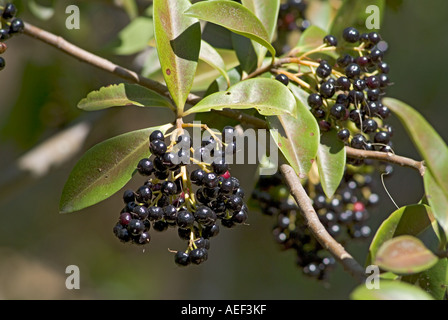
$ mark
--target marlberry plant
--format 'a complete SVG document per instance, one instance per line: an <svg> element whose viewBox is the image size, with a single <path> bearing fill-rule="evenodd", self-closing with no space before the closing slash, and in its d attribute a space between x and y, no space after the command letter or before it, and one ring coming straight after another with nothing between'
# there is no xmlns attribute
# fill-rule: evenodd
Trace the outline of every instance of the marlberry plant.
<svg viewBox="0 0 448 320"><path fill-rule="evenodd" d="M151 51L141 75L86 51L15 17L15 7L10 4L0 7L1 17L0 41L21 31L125 80L89 93L77 105L83 111L97 111L112 107L144 107L149 114L156 107L170 109L174 115L169 123L126 133L99 143L86 152L72 170L63 189L60 204L61 213L80 211L113 196L122 197L123 203L110 220L110 233L127 245L151 246L153 233L173 230L185 244L182 248L167 248L177 266L198 265L207 260L215 237L221 232L238 232L243 228L256 228L250 221L251 216L262 215L272 220L272 230L257 230L272 236L280 248L294 251L297 267L306 275L327 282L333 269L340 265L361 284L351 294L352 299L398 298L446 299L448 269L446 239L448 232L448 146L427 121L411 106L388 95L388 88L394 84L387 61L388 44L379 29L368 28L366 6L372 3L382 10L386 1L253 0L226 1L153 0L139 19L133 20L118 36L131 37L114 49L123 54L136 54L144 49ZM251 182L253 189L244 191L242 182L232 172L233 159L249 147L236 143L247 127L270 132L280 156L277 173L270 175L260 175ZM379 192L397 165L418 171L426 191L419 202L398 207L375 229L369 223L380 201ZM388 122L393 116L400 120L421 156L421 161L397 155L393 144L394 128ZM357 261L348 252L348 245L358 241L370 242L365 263ZM364 282L374 270L378 271L379 290L369 290ZM139 181L138 189L130 189L125 186L131 179ZM266 162L260 161L260 169L266 169Z"/></svg>

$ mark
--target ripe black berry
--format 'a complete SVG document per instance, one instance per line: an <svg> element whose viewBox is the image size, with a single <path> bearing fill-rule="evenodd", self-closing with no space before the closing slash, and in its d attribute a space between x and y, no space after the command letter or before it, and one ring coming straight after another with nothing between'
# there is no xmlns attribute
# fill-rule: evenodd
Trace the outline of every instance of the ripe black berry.
<svg viewBox="0 0 448 320"><path fill-rule="evenodd" d="M338 132L338 138L343 141L347 141L349 139L350 135L350 131L347 129L343 129Z"/></svg>
<svg viewBox="0 0 448 320"><path fill-rule="evenodd" d="M385 119L389 117L390 115L390 109L388 107L381 105L379 108L378 112L377 112L379 116L383 119Z"/></svg>
<svg viewBox="0 0 448 320"><path fill-rule="evenodd" d="M344 90L342 91L346 91L350 90L351 86L351 84L350 80L346 77L342 76L337 79L336 84L337 89Z"/></svg>
<svg viewBox="0 0 448 320"><path fill-rule="evenodd" d="M149 138L150 142L154 141L155 140L159 140L163 141L165 138L163 133L159 130L156 130L151 133Z"/></svg>
<svg viewBox="0 0 448 320"><path fill-rule="evenodd" d="M172 205L168 205L163 208L164 215L163 216L166 221L177 221L177 215L178 213L176 207L175 207Z"/></svg>
<svg viewBox="0 0 448 320"><path fill-rule="evenodd" d="M6 65L5 59L1 57L0 58L0 70L4 69Z"/></svg>
<svg viewBox="0 0 448 320"><path fill-rule="evenodd" d="M217 218L216 214L213 210L206 206L201 206L196 209L196 210L194 214L195 220L204 225L213 225L215 222Z"/></svg>
<svg viewBox="0 0 448 320"><path fill-rule="evenodd" d="M166 194L167 195L173 195L177 193L178 192L177 187L175 183L171 181L164 181L162 184L162 190L161 188L162 193Z"/></svg>
<svg viewBox="0 0 448 320"><path fill-rule="evenodd" d="M378 68L381 72L385 74L389 73L390 69L387 63L386 62L382 62L378 64Z"/></svg>
<svg viewBox="0 0 448 320"><path fill-rule="evenodd" d="M354 63L352 63L348 65L345 70L345 73L348 78L357 78L361 73L361 69L359 65Z"/></svg>
<svg viewBox="0 0 448 320"><path fill-rule="evenodd" d="M337 41L336 37L335 37L332 35L328 35L324 37L323 42L329 46L337 46Z"/></svg>
<svg viewBox="0 0 448 320"><path fill-rule="evenodd" d="M381 61L384 56L384 53L379 49L376 48L371 51L370 56L371 61L375 63Z"/></svg>
<svg viewBox="0 0 448 320"><path fill-rule="evenodd" d="M144 232L134 240L134 243L141 245L145 245L149 243L151 239L150 234L148 232Z"/></svg>
<svg viewBox="0 0 448 320"><path fill-rule="evenodd" d="M9 32L12 34L20 33L24 31L25 26L22 20L18 18L16 18L11 21Z"/></svg>
<svg viewBox="0 0 448 320"><path fill-rule="evenodd" d="M202 181L203 185L207 187L208 188L214 188L217 186L218 182L218 177L215 173L211 172L213 173L206 173L203 178Z"/></svg>
<svg viewBox="0 0 448 320"><path fill-rule="evenodd" d="M286 86L289 84L289 78L284 74L279 74L274 78L279 81Z"/></svg>
<svg viewBox="0 0 448 320"><path fill-rule="evenodd" d="M150 145L150 149L151 153L161 156L166 153L167 149L167 147L164 141L156 139L156 140L151 141Z"/></svg>
<svg viewBox="0 0 448 320"><path fill-rule="evenodd" d="M389 143L390 139L390 137L389 133L384 131L379 131L381 132L377 132L374 137L374 142L377 143L385 144Z"/></svg>
<svg viewBox="0 0 448 320"><path fill-rule="evenodd" d="M9 32L9 30L4 29L0 29L0 40L6 40L10 38L11 36Z"/></svg>
<svg viewBox="0 0 448 320"><path fill-rule="evenodd" d="M350 144L352 148L359 149L365 149L365 146L367 141L365 137L361 134L356 134L352 139Z"/></svg>
<svg viewBox="0 0 448 320"><path fill-rule="evenodd" d="M378 44L381 40L381 37L379 33L375 32L371 32L368 34L368 38L370 42L374 45Z"/></svg>
<svg viewBox="0 0 448 320"><path fill-rule="evenodd" d="M316 72L317 75L321 78L326 78L331 75L332 69L332 68L326 60L322 60L320 63L319 67L317 67Z"/></svg>
<svg viewBox="0 0 448 320"><path fill-rule="evenodd" d="M360 40L360 35L359 31L355 28L353 27L349 27L343 30L343 36L344 40L350 43L354 43Z"/></svg>
<svg viewBox="0 0 448 320"><path fill-rule="evenodd" d="M335 93L335 86L327 81L320 85L320 93L323 98L331 98Z"/></svg>
<svg viewBox="0 0 448 320"><path fill-rule="evenodd" d="M181 228L188 228L193 226L195 220L194 215L190 212L186 210L181 210L183 211L179 211L177 217L177 225Z"/></svg>
<svg viewBox="0 0 448 320"><path fill-rule="evenodd" d="M202 263L207 260L208 256L208 252L207 249L203 248L199 248L192 250L189 255L189 259L191 263L198 265Z"/></svg>
<svg viewBox="0 0 448 320"><path fill-rule="evenodd" d="M128 227L129 232L132 234L130 235L138 235L142 232L143 232L145 228L144 224L141 220L137 219L131 219L127 227Z"/></svg>
<svg viewBox="0 0 448 320"><path fill-rule="evenodd" d="M371 89L376 89L380 87L380 81L378 77L376 76L370 76L365 79L366 83L367 86Z"/></svg>
<svg viewBox="0 0 448 320"><path fill-rule="evenodd" d="M345 55L338 58L337 61L338 65L343 68L347 67L350 64L354 62L354 58L350 55L349 54L345 54Z"/></svg>
<svg viewBox="0 0 448 320"><path fill-rule="evenodd" d="M181 251L177 251L175 255L175 263L180 266L186 266L190 264L190 259L189 254Z"/></svg>
<svg viewBox="0 0 448 320"><path fill-rule="evenodd" d="M335 118L336 120L340 120L345 117L346 111L346 107L340 104L336 104L331 108L330 112L331 116Z"/></svg>
<svg viewBox="0 0 448 320"><path fill-rule="evenodd" d="M309 95L307 100L308 104L311 108L317 108L321 106L322 106L323 103L322 98L319 94L315 93L313 93Z"/></svg>
<svg viewBox="0 0 448 320"><path fill-rule="evenodd" d="M16 16L17 10L14 4L10 3L7 3L3 11L2 17L7 20L12 18Z"/></svg>
<svg viewBox="0 0 448 320"><path fill-rule="evenodd" d="M155 221L161 220L163 217L163 213L164 215L163 209L160 207L153 206L148 208L149 218L150 220Z"/></svg>
<svg viewBox="0 0 448 320"><path fill-rule="evenodd" d="M372 119L368 119L363 122L363 131L366 133L370 133L374 132L378 129L378 125L376 121Z"/></svg>
<svg viewBox="0 0 448 320"><path fill-rule="evenodd" d="M123 195L123 201L126 203L133 202L135 200L135 196L133 191L131 190L126 190Z"/></svg>
<svg viewBox="0 0 448 320"><path fill-rule="evenodd" d="M152 196L152 191L148 186L144 185L139 188L136 193L136 199L141 203L151 200Z"/></svg>
<svg viewBox="0 0 448 320"><path fill-rule="evenodd" d="M226 207L229 209L233 211L238 211L242 209L244 202L243 204L243 199L237 196L233 195L227 200Z"/></svg>

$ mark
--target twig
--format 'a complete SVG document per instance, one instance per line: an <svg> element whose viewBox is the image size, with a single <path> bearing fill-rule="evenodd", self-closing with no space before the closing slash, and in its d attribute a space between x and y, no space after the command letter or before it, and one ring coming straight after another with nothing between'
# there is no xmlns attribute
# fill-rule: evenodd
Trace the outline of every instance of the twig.
<svg viewBox="0 0 448 320"><path fill-rule="evenodd" d="M346 153L348 157L356 158L361 159L369 159L378 160L400 165L400 166L412 168L418 171L422 177L426 169L423 161L418 161L391 153L381 152L375 151L371 151L356 149L350 147L346 147Z"/></svg>
<svg viewBox="0 0 448 320"><path fill-rule="evenodd" d="M313 207L310 199L303 187L293 168L288 165L284 164L279 168L286 181L291 193L298 205L306 221L308 228L321 245L333 255L338 262L342 264L345 270L361 283L363 283L365 279L365 271L362 267L345 249L345 248L332 237L321 223L318 216Z"/></svg>

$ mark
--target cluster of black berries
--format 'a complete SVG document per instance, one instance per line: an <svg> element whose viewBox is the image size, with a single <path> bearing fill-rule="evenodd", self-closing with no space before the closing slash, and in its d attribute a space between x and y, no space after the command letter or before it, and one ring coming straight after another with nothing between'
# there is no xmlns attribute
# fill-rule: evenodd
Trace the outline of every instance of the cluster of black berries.
<svg viewBox="0 0 448 320"><path fill-rule="evenodd" d="M23 32L24 28L24 23L20 18L16 18L17 8L11 3L7 3L4 8L0 6L0 18L1 22L0 24L2 28L0 28L0 54L4 53L6 46L3 42L15 35ZM4 57L0 57L0 70L2 70L6 65Z"/></svg>
<svg viewBox="0 0 448 320"><path fill-rule="evenodd" d="M283 249L295 249L297 256L297 265L302 268L304 274L311 276L320 280L326 279L329 271L334 267L335 260L326 254L325 250L312 235L306 225L303 217L295 202L291 197L280 174L270 176L261 176L251 197L257 201L263 214L274 217L276 221L273 230L274 239L280 244ZM342 182L334 196L330 200L326 197L320 185L314 185L308 180L305 187L313 202L313 206L323 224L329 233L342 244L352 239L368 239L372 231L366 222L369 217L367 208L377 204L379 199L377 194L371 192L372 179L371 175L350 172L347 170Z"/></svg>
<svg viewBox="0 0 448 320"><path fill-rule="evenodd" d="M280 7L277 23L278 30L277 31L277 38L274 44L276 50L282 54L289 51L288 40L289 33L293 31L300 32L305 31L310 25L310 21L306 18L307 0L287 0L286 2L281 4Z"/></svg>
<svg viewBox="0 0 448 320"><path fill-rule="evenodd" d="M316 86L316 92L309 94L308 103L314 115L318 119L321 131L328 131L332 128L338 129L338 137L352 148L388 152L392 152L391 138L393 134L392 127L382 122L390 116L390 110L382 104L382 98L386 93L386 89L391 83L388 76L389 70L388 64L383 61L384 55L383 49L388 46L381 40L381 36L376 32L361 34L354 28L350 27L343 30L344 47L345 51L349 50L352 54L348 53L342 54L332 66L328 60L320 60L319 64L314 71L319 81ZM339 42L333 35L327 35L323 40L326 45L337 47ZM361 164L363 161L355 161L351 164Z"/></svg>
<svg viewBox="0 0 448 320"><path fill-rule="evenodd" d="M207 260L210 243L209 239L217 235L220 229L218 222L224 227L231 227L246 222L248 210L244 200L244 191L241 187L239 180L230 174L225 155L233 155L236 151L236 143L234 139L234 127L225 127L221 134L222 139L212 136L203 139L200 148L193 150L192 143L189 136L185 134L179 135L176 140L167 146L164 135L161 131L153 131L150 136L150 146L151 158L142 159L138 164L137 169L140 174L147 177L153 176L135 191L129 190L125 191L123 198L126 205L120 215L118 223L114 226L114 234L123 242L130 242L141 245L149 243L150 239L149 231L151 227L157 231L163 231L171 227L177 227L179 238L189 241L186 251L175 251L175 263L182 266L190 264L199 264ZM187 166L193 158L196 164L191 164L196 167L189 173ZM210 162L204 162L210 156L214 159ZM232 141L224 144L223 141ZM194 157L190 158L192 152Z"/></svg>

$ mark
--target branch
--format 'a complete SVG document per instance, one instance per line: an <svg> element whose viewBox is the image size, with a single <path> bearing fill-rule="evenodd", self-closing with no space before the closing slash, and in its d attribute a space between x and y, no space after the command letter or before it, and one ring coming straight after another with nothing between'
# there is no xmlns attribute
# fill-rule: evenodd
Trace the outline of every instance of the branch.
<svg viewBox="0 0 448 320"><path fill-rule="evenodd" d="M369 159L378 160L400 165L400 166L412 168L418 171L422 177L424 174L426 169L423 161L418 161L391 153L355 149L350 147L346 147L346 153L348 157L356 158L361 159Z"/></svg>
<svg viewBox="0 0 448 320"><path fill-rule="evenodd" d="M169 92L166 86L158 82L142 76L133 71L118 65L110 61L85 50L67 41L61 37L39 28L28 23L25 23L25 34L52 46L77 59L82 62L85 62L102 70L113 74L121 78L145 87L165 96L169 97ZM190 93L186 102L195 103L201 99L200 97Z"/></svg>
<svg viewBox="0 0 448 320"><path fill-rule="evenodd" d="M311 201L303 187L293 168L288 165L284 164L279 168L286 181L291 193L298 205L302 214L306 220L307 226L313 235L323 247L331 253L338 262L342 264L345 270L361 283L363 283L365 279L365 271L361 265L346 251L344 247L333 238L327 231L320 221L318 216L313 207Z"/></svg>

